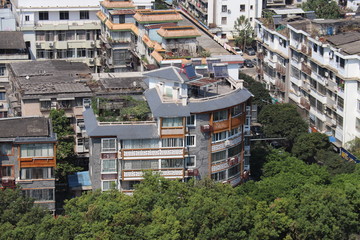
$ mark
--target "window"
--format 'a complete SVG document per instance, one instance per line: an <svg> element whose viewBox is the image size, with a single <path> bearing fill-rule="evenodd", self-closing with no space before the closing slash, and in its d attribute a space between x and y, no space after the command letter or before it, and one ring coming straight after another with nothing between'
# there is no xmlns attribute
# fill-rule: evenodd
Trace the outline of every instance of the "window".
<svg viewBox="0 0 360 240"><path fill-rule="evenodd" d="M0 92L0 100L5 100L5 92Z"/></svg>
<svg viewBox="0 0 360 240"><path fill-rule="evenodd" d="M226 150L222 151L220 151L218 152L212 153L212 162L214 162L221 161L226 159Z"/></svg>
<svg viewBox="0 0 360 240"><path fill-rule="evenodd" d="M215 133L212 135L212 142L215 142L225 140L227 137L227 131L221 131L223 132Z"/></svg>
<svg viewBox="0 0 360 240"><path fill-rule="evenodd" d="M30 16L29 15L25 15L25 21L30 21Z"/></svg>
<svg viewBox="0 0 360 240"><path fill-rule="evenodd" d="M45 41L45 32L43 31L37 31L35 34L36 41Z"/></svg>
<svg viewBox="0 0 360 240"><path fill-rule="evenodd" d="M337 115L337 120L336 118L337 124L341 129L343 126L343 117L342 117L339 115Z"/></svg>
<svg viewBox="0 0 360 240"><path fill-rule="evenodd" d="M1 174L0 172L1 176L0 177L12 177L13 175L13 166L2 166L1 169Z"/></svg>
<svg viewBox="0 0 360 240"><path fill-rule="evenodd" d="M221 181L225 179L226 177L226 171L227 170L211 174L211 176L212 180L217 181Z"/></svg>
<svg viewBox="0 0 360 240"><path fill-rule="evenodd" d="M84 48L78 48L77 51L77 57L80 58L86 57L86 49Z"/></svg>
<svg viewBox="0 0 360 240"><path fill-rule="evenodd" d="M192 114L188 117L186 117L186 126L196 126L196 115L194 114Z"/></svg>
<svg viewBox="0 0 360 240"><path fill-rule="evenodd" d="M338 97L338 105L337 103L338 109L339 107L342 111L343 110L344 104L344 99L340 97Z"/></svg>
<svg viewBox="0 0 360 240"><path fill-rule="evenodd" d="M318 48L318 45L314 43L313 46L313 51L316 52L317 52Z"/></svg>
<svg viewBox="0 0 360 240"><path fill-rule="evenodd" d="M250 10L253 10L253 5L250 5Z"/></svg>
<svg viewBox="0 0 360 240"><path fill-rule="evenodd" d="M221 34L221 38L224 39L226 39L227 35L225 34Z"/></svg>
<svg viewBox="0 0 360 240"><path fill-rule="evenodd" d="M35 200L40 201L50 201L54 200L54 189L31 189L29 190L22 190L24 196L35 199Z"/></svg>
<svg viewBox="0 0 360 240"><path fill-rule="evenodd" d="M116 161L116 159L112 159L108 160L102 160L102 170L100 171L108 173L111 172L117 172Z"/></svg>
<svg viewBox="0 0 360 240"><path fill-rule="evenodd" d="M228 111L226 110L220 110L222 111L218 111L213 113L214 117L213 121L218 121L227 120L228 118Z"/></svg>
<svg viewBox="0 0 360 240"><path fill-rule="evenodd" d="M195 135L188 135L187 137L186 135L185 142L185 146L188 147L195 147L196 145L196 139Z"/></svg>
<svg viewBox="0 0 360 240"><path fill-rule="evenodd" d="M158 169L159 167L159 160L126 160L128 161L124 161L124 169L127 170L134 170L151 169Z"/></svg>
<svg viewBox="0 0 360 240"><path fill-rule="evenodd" d="M101 139L101 152L115 152L117 151L116 142L117 142L115 138L105 138Z"/></svg>
<svg viewBox="0 0 360 240"><path fill-rule="evenodd" d="M181 117L177 117L175 118L162 118L162 127L176 127L183 126L183 118Z"/></svg>
<svg viewBox="0 0 360 240"><path fill-rule="evenodd" d="M102 181L102 191L107 191L112 189L116 189L117 185L117 184L116 180L112 180L110 181Z"/></svg>
<svg viewBox="0 0 360 240"><path fill-rule="evenodd" d="M44 58L45 58L45 51L42 49L38 49L37 48L36 53L37 58L41 58L39 59Z"/></svg>
<svg viewBox="0 0 360 240"><path fill-rule="evenodd" d="M358 129L359 131L360 127L360 119L358 118L356 118L356 127L355 125L356 129Z"/></svg>
<svg viewBox="0 0 360 240"><path fill-rule="evenodd" d="M238 116L238 115L242 114L243 105L238 105L236 106L231 109L231 113L232 117Z"/></svg>
<svg viewBox="0 0 360 240"><path fill-rule="evenodd" d="M21 168L20 172L20 176L21 180L40 179L47 179L54 178L54 171L52 167L46 167L42 168L36 167L38 168Z"/></svg>
<svg viewBox="0 0 360 240"><path fill-rule="evenodd" d="M196 167L196 156L188 156L186 157L185 158L185 167L187 168L191 168Z"/></svg>
<svg viewBox="0 0 360 240"><path fill-rule="evenodd" d="M227 17L222 17L221 19L221 23L222 25L226 25L227 23Z"/></svg>
<svg viewBox="0 0 360 240"><path fill-rule="evenodd" d="M233 147L228 149L228 157L232 157L238 154L242 151L242 144L239 144Z"/></svg>
<svg viewBox="0 0 360 240"><path fill-rule="evenodd" d="M183 159L179 158L181 159L162 159L161 162L161 168L182 168L183 166Z"/></svg>
<svg viewBox="0 0 360 240"><path fill-rule="evenodd" d="M229 169L228 170L228 176L229 178L233 176L238 174L240 172L240 168L239 165L237 165Z"/></svg>
<svg viewBox="0 0 360 240"><path fill-rule="evenodd" d="M66 32L64 31L58 31L57 34L58 41L66 41Z"/></svg>
<svg viewBox="0 0 360 240"><path fill-rule="evenodd" d="M152 148L159 148L159 139L136 139L134 140L123 140L122 144L122 148L125 149L135 149Z"/></svg>
<svg viewBox="0 0 360 240"><path fill-rule="evenodd" d="M76 40L86 40L86 31L82 30L77 30L76 33Z"/></svg>
<svg viewBox="0 0 360 240"><path fill-rule="evenodd" d="M360 91L360 82L357 82L357 90Z"/></svg>
<svg viewBox="0 0 360 240"><path fill-rule="evenodd" d="M321 46L319 46L319 52L322 57L324 54L324 48Z"/></svg>
<svg viewBox="0 0 360 240"><path fill-rule="evenodd" d="M51 108L51 101L41 101L40 104L40 109L43 110L50 110Z"/></svg>
<svg viewBox="0 0 360 240"><path fill-rule="evenodd" d="M146 9L146 6L138 6L138 9Z"/></svg>
<svg viewBox="0 0 360 240"><path fill-rule="evenodd" d="M183 147L183 139L181 138L164 138L166 139L162 139L162 147Z"/></svg>
<svg viewBox="0 0 360 240"><path fill-rule="evenodd" d="M222 5L222 12L227 12L227 5Z"/></svg>
<svg viewBox="0 0 360 240"><path fill-rule="evenodd" d="M69 18L69 12L67 11L61 11L60 10L59 15L60 20L68 20Z"/></svg>
<svg viewBox="0 0 360 240"><path fill-rule="evenodd" d="M54 41L54 32L52 31L45 31L45 41Z"/></svg>
<svg viewBox="0 0 360 240"><path fill-rule="evenodd" d="M125 23L125 15L119 15L119 22L120 24Z"/></svg>
<svg viewBox="0 0 360 240"><path fill-rule="evenodd" d="M89 19L89 11L80 11L80 19Z"/></svg>
<svg viewBox="0 0 360 240"><path fill-rule="evenodd" d="M231 131L229 131L229 136L227 137L231 137L242 133L242 126L239 126L239 127L231 129Z"/></svg>
<svg viewBox="0 0 360 240"><path fill-rule="evenodd" d="M341 68L345 68L345 60L342 58L340 58L340 66Z"/></svg>
<svg viewBox="0 0 360 240"><path fill-rule="evenodd" d="M21 150L21 157L54 157L53 148L54 147L52 143L48 144L22 144L20 148Z"/></svg>
<svg viewBox="0 0 360 240"><path fill-rule="evenodd" d="M73 31L66 31L66 40L75 40L75 31L71 30Z"/></svg>
<svg viewBox="0 0 360 240"><path fill-rule="evenodd" d="M75 49L71 48L67 49L67 58L75 58Z"/></svg>
<svg viewBox="0 0 360 240"><path fill-rule="evenodd" d="M240 5L240 12L244 12L245 10L245 5L241 4L243 5Z"/></svg>
<svg viewBox="0 0 360 240"><path fill-rule="evenodd" d="M49 15L47 11L40 11L39 14L39 20L49 20Z"/></svg>

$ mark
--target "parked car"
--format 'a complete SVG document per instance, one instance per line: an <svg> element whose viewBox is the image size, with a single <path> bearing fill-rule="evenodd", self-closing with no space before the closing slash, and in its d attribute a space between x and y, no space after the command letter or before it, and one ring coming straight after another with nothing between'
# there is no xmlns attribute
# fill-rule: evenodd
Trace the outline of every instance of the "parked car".
<svg viewBox="0 0 360 240"><path fill-rule="evenodd" d="M245 47L245 53L250 56L254 56L255 54L255 50L251 47Z"/></svg>
<svg viewBox="0 0 360 240"><path fill-rule="evenodd" d="M233 49L237 54L242 56L243 55L243 51L238 47L233 47Z"/></svg>
<svg viewBox="0 0 360 240"><path fill-rule="evenodd" d="M245 59L244 64L247 68L253 68L254 66L253 62L251 60L247 59Z"/></svg>
<svg viewBox="0 0 360 240"><path fill-rule="evenodd" d="M244 68L244 63L240 63L238 64L239 68Z"/></svg>

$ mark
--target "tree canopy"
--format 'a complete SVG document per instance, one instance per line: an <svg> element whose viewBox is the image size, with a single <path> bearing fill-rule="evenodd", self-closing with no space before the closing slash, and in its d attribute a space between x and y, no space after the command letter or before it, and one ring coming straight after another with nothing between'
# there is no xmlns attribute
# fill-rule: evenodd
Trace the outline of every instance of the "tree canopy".
<svg viewBox="0 0 360 240"><path fill-rule="evenodd" d="M259 114L258 120L263 126L263 130L266 136L282 137L286 138L291 145L295 140L295 139L303 133L307 132L308 125L301 117L297 111L295 105L289 104L274 104L272 105L265 105Z"/></svg>
<svg viewBox="0 0 360 240"><path fill-rule="evenodd" d="M244 49L247 45L251 45L254 39L253 38L254 31L248 18L247 18L243 15L242 15L238 18L237 18L234 24L234 29L235 29L234 33L235 37L235 44L241 48Z"/></svg>
<svg viewBox="0 0 360 240"><path fill-rule="evenodd" d="M335 19L340 17L340 8L336 1L330 0L331 1L325 0L308 0L301 5L302 9L306 11L315 11L316 16L319 18L331 19Z"/></svg>

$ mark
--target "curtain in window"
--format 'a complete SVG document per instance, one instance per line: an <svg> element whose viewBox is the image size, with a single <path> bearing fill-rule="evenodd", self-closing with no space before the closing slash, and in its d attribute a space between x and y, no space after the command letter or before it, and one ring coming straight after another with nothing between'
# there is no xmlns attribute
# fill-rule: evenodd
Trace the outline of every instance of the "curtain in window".
<svg viewBox="0 0 360 240"><path fill-rule="evenodd" d="M183 121L182 117L179 117L175 118L163 118L162 121L162 126L165 127L176 127L181 126L183 125Z"/></svg>

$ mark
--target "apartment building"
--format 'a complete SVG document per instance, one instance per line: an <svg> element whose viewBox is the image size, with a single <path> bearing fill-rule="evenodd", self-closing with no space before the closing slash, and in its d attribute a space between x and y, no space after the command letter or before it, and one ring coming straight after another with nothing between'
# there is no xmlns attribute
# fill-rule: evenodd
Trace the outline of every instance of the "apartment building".
<svg viewBox="0 0 360 240"><path fill-rule="evenodd" d="M101 26L96 14L99 9L99 0L85 0L73 1L69 0L61 1L51 0L47 1L31 0L11 0L11 6L17 22L18 30L23 32L26 44L30 51L31 58L40 60L53 59L65 59L71 61L78 61L86 63L96 72L101 65L99 56L100 46L100 37Z"/></svg>
<svg viewBox="0 0 360 240"><path fill-rule="evenodd" d="M24 117L22 118L12 118L0 119L0 127L1 131L0 140L0 189L9 188L14 188L19 185L25 195L34 199L35 203L54 212L55 210L55 184L54 169L56 166L56 136L52 131L50 120L42 117Z"/></svg>
<svg viewBox="0 0 360 240"><path fill-rule="evenodd" d="M23 33L19 32L11 31L1 31L0 34L0 118L4 118L7 117L9 108L8 101L6 94L6 90L9 86L8 75L8 71L6 65L8 62L25 61L28 59L28 52L24 42Z"/></svg>
<svg viewBox="0 0 360 240"><path fill-rule="evenodd" d="M248 177L249 165L249 142L245 135L250 135L251 101L252 95L247 89L243 88L242 81L230 78L228 74L226 64L213 63L210 58L208 62L212 77L204 77L196 73L193 65L187 65L181 68L171 66L143 73L144 81L149 88L138 99L150 109L140 118L133 114L129 116L126 111L117 113L126 115L128 119L124 121L124 117L112 116L112 120L116 119L123 120L116 122L106 122L98 109L89 108L84 112L85 128L87 134L90 138L90 150L89 171L93 189L101 189L105 191L114 187L126 193L132 192L135 184L142 180L144 170L151 170L159 173L166 178L172 179L185 180L192 177L199 179L208 177L218 182L229 183L234 187Z"/></svg>
<svg viewBox="0 0 360 240"><path fill-rule="evenodd" d="M234 25L235 21L241 16L244 16L249 19L253 27L255 24L254 20L261 17L263 6L263 0L228 0L224 1L216 0L179 0L179 5L186 11L205 25L209 27L211 32L215 34L225 40L233 40Z"/></svg>
<svg viewBox="0 0 360 240"><path fill-rule="evenodd" d="M284 94L277 100L296 103L303 111L304 115L308 119L313 130L322 132L336 138L335 144L339 147L344 146L353 139L360 136L359 91L360 87L359 78L360 61L358 48L360 41L359 33L355 30L359 27L359 19L347 19L325 20L316 19L312 20L303 18L304 19L293 19L275 30L270 28L258 21L257 39L259 44L258 58L263 60L262 67L258 69L260 75L267 84L275 80L275 87L280 72L285 70L282 85ZM282 52L288 59L287 65L283 65L280 69L270 65L268 57L272 54L279 58ZM275 64L281 64L280 60ZM282 47L279 39L281 39Z"/></svg>
<svg viewBox="0 0 360 240"><path fill-rule="evenodd" d="M75 151L79 154L88 154L88 149L85 137L82 130L83 118L82 113L85 107L90 105L93 92L87 83L92 79L91 71L85 63L75 62L69 62L62 60L49 60L45 61L36 61L9 63L9 88L7 91L7 95L9 107L9 116L20 116L24 117L33 116L43 116L48 117L51 109L63 109L73 125L76 132L76 146Z"/></svg>

